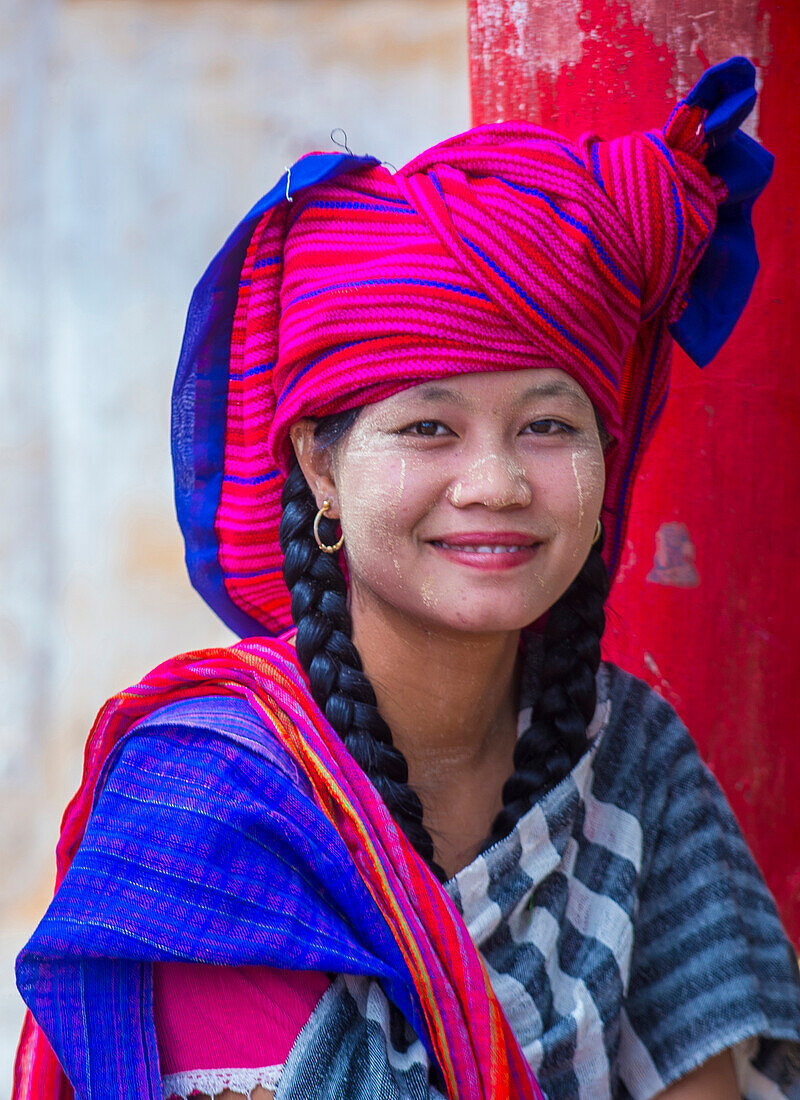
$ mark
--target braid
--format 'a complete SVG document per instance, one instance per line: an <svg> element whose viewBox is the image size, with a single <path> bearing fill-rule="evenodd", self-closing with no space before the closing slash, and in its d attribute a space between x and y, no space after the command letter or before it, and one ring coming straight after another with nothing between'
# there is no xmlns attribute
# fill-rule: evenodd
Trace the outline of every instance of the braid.
<svg viewBox="0 0 800 1100"><path fill-rule="evenodd" d="M567 590L549 611L545 631L540 693L531 726L517 742L514 753L514 772L505 783L503 790L504 807L495 819L490 842L506 836L539 795L552 788L568 774L588 746L587 729L596 708L596 675L601 659L600 642L605 624L604 604L609 591L609 577L601 552L603 541L602 537L592 547L583 568Z"/></svg>
<svg viewBox="0 0 800 1100"><path fill-rule="evenodd" d="M393 745L391 731L378 711L376 697L351 638L351 622L348 608L346 582L336 556L319 552L311 530L317 507L296 459L284 485L282 498L283 512L278 537L284 557L283 575L291 595L291 614L297 627L296 648L299 659L308 676L313 697L348 750L376 788L395 821L419 855L443 881L443 872L433 861L433 840L424 826L421 800L408 784L408 765L402 753ZM323 518L319 528L322 540L334 541L335 522Z"/></svg>

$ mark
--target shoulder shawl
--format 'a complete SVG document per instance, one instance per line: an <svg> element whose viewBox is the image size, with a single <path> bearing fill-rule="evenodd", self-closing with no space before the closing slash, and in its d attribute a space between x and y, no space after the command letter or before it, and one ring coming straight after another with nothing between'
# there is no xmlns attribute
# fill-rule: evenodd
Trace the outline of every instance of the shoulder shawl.
<svg viewBox="0 0 800 1100"><path fill-rule="evenodd" d="M161 1100L161 1089L152 1013L152 961L173 958L240 964L254 963L375 975L410 1022L441 1069L449 1096L493 1100L543 1096L493 993L483 962L451 900L394 823L382 801L314 703L292 648L279 641L252 638L229 649L200 650L168 661L103 706L88 739L82 785L66 810L57 852L57 888L53 903L17 962L18 985L30 1009L16 1060L14 1100L66 1100L71 1096L133 1095Z"/></svg>

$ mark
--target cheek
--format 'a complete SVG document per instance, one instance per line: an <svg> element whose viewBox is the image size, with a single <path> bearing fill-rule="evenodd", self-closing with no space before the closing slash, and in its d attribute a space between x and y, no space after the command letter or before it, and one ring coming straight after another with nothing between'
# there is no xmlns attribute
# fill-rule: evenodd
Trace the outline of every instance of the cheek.
<svg viewBox="0 0 800 1100"><path fill-rule="evenodd" d="M601 506L605 489L605 464L602 452L592 450L587 452L573 452L571 463L576 492L584 510L588 512L593 524Z"/></svg>
<svg viewBox="0 0 800 1100"><path fill-rule="evenodd" d="M577 449L572 451L567 460L559 465L558 471L553 471L548 490L548 497L562 524L581 536L586 530L593 530L602 504L605 485L605 467L602 452L586 449Z"/></svg>
<svg viewBox="0 0 800 1100"><path fill-rule="evenodd" d="M348 551L348 561L351 568L358 568L359 561L390 554L398 539L406 504L406 463L404 458L398 457L382 461L372 455L348 462L337 483L342 529Z"/></svg>

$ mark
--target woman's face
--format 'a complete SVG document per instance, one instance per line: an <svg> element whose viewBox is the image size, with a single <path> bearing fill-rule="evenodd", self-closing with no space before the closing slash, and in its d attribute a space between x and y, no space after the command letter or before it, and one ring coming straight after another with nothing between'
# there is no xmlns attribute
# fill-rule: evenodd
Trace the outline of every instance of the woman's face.
<svg viewBox="0 0 800 1100"><path fill-rule="evenodd" d="M365 408L328 460L329 474L311 480L319 505L325 496L332 501L331 516L339 516L344 537L354 614L373 608L406 616L424 627L483 633L516 630L539 618L565 591L587 558L601 506L605 481L603 451L593 407L580 385L557 368L457 376L416 386Z"/></svg>

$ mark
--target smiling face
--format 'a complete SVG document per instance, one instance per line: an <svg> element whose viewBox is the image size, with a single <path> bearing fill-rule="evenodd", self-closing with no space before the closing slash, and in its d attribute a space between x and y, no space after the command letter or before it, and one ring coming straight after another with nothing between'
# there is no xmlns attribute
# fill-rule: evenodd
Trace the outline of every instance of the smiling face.
<svg viewBox="0 0 800 1100"><path fill-rule="evenodd" d="M375 610L408 618L423 627L481 633L517 630L538 619L565 591L587 558L602 502L605 481L603 451L593 407L580 385L559 369L540 369L462 375L417 386L364 408L343 440L329 454L314 446L312 422L300 422L291 432L297 454L318 504L331 500L330 516L340 518L346 552L354 616Z"/></svg>

